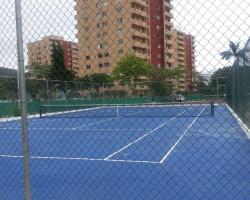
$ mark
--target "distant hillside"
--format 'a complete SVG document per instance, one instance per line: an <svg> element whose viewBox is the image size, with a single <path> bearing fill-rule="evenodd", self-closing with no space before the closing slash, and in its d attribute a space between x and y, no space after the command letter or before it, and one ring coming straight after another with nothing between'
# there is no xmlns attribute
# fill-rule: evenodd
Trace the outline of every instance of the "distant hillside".
<svg viewBox="0 0 250 200"><path fill-rule="evenodd" d="M13 69L6 68L0 67L0 76L9 76L16 77L17 75L17 70Z"/></svg>

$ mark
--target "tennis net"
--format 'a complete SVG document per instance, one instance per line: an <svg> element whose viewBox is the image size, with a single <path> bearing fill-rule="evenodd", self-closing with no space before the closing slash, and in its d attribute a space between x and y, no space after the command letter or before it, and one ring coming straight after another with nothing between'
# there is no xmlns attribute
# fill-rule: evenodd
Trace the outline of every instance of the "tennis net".
<svg viewBox="0 0 250 200"><path fill-rule="evenodd" d="M95 117L172 117L176 116L181 117L197 117L214 116L214 102L212 101L206 102L199 102L163 103L159 104L155 103L145 104L131 104L133 105L125 104L108 104L72 105L40 105L40 117L44 117L67 118Z"/></svg>

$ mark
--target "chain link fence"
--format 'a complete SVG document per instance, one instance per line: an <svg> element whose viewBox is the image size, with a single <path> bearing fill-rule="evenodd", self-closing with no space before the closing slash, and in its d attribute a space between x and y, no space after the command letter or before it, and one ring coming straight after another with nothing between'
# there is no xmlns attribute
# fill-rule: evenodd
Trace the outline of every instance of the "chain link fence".
<svg viewBox="0 0 250 200"><path fill-rule="evenodd" d="M241 119L249 128L250 122L250 108L249 104L250 100L249 98L250 92L250 86L249 82L250 72L250 66L248 61L248 57L249 51L246 46L243 53L244 53L241 58L240 56L238 59L230 69L229 73L227 91L227 99L228 103ZM250 39L248 43L247 45L249 45L250 43Z"/></svg>
<svg viewBox="0 0 250 200"><path fill-rule="evenodd" d="M0 195L2 200L38 200L51 199L55 200L98 199L150 199L179 200L190 199L219 200L223 199L246 200L250 195L250 103L250 64L250 34L249 14L250 6L247 0L238 1L202 0L190 1L184 0L8 0L1 2L0 10Z"/></svg>

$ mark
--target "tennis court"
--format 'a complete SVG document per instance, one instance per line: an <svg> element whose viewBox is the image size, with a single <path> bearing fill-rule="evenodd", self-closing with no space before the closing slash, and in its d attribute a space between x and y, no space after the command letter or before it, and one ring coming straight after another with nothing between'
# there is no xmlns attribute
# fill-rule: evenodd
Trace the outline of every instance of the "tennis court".
<svg viewBox="0 0 250 200"><path fill-rule="evenodd" d="M30 118L28 124L29 136L32 195L34 199L38 200L63 198L72 200L77 199L171 199L175 200L186 199L232 199L245 200L249 198L250 184L250 156L250 146L249 133L239 123L227 105L212 105L208 103L196 105L164 105L118 106L84 108L80 106L68 107L66 112L61 107L53 106L48 106L42 109L41 117ZM4 194L7 200L19 200L23 195L23 177L21 129L19 120L7 120L0 123L0 158L1 182L5 187Z"/></svg>

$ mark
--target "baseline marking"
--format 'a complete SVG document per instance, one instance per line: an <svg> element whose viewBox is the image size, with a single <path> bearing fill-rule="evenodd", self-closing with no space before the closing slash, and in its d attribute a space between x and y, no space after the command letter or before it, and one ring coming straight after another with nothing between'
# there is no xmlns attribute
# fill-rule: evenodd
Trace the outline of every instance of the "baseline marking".
<svg viewBox="0 0 250 200"><path fill-rule="evenodd" d="M197 120L198 118L206 108L207 107L203 108L201 112L199 114L192 122L181 136L173 146L166 154L161 160L160 163L162 164L168 157L175 148L186 134L193 125Z"/></svg>
<svg viewBox="0 0 250 200"><path fill-rule="evenodd" d="M149 135L161 128L172 121L178 117L174 117L169 120L165 122L159 126L149 132L150 133L145 134L139 138L132 142L122 148L118 150L112 154L106 157L104 160L108 160L115 155L126 149L132 145L136 143ZM183 112L178 115L179 116L185 113L186 111Z"/></svg>
<svg viewBox="0 0 250 200"><path fill-rule="evenodd" d="M67 128L57 128L51 127L53 128L46 128L30 127L27 129L32 130L57 130L64 131L62 130L69 131L148 131L152 129L145 129L147 128L143 129L140 128L136 129L101 129L103 128L97 129L83 129ZM8 128L1 128L0 126L0 130L21 130L21 127L17 128L18 127Z"/></svg>
<svg viewBox="0 0 250 200"><path fill-rule="evenodd" d="M148 164L160 164L160 162L153 161L149 161L143 160L142 161L138 160L109 160L94 158L75 157L62 157L44 156L30 156L30 159L45 160L66 160L71 161L69 160L88 161L103 161L110 162L131 163ZM7 155L0 155L0 158L11 158L22 159L23 157L24 156Z"/></svg>

